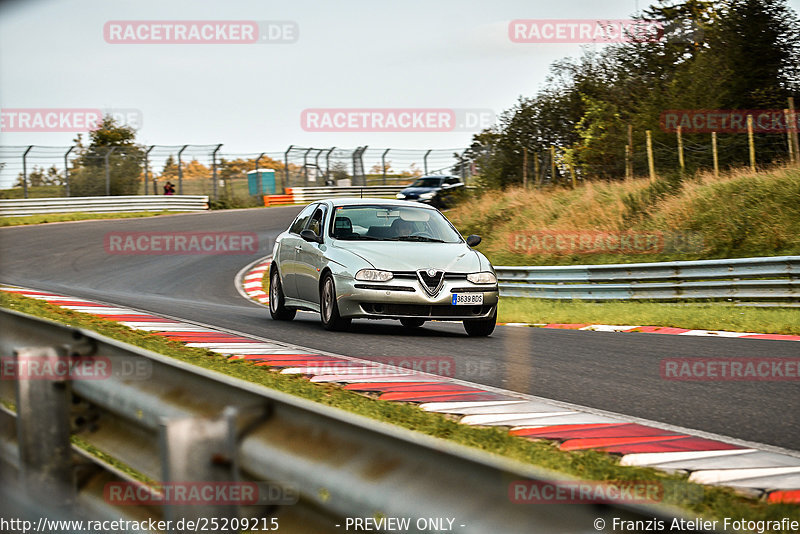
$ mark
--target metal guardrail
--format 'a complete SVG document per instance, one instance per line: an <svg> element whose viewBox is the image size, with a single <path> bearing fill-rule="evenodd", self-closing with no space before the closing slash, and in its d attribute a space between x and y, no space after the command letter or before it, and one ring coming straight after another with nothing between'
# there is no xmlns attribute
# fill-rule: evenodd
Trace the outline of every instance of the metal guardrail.
<svg viewBox="0 0 800 534"><path fill-rule="evenodd" d="M207 210L209 197L204 195L157 195L145 196L132 196L75 197L55 198L13 199L0 199L0 216L23 216L39 214L84 212L89 213L116 213L171 210L169 211L200 211Z"/></svg>
<svg viewBox="0 0 800 534"><path fill-rule="evenodd" d="M15 406L0 405L0 517L41 516L100 520L133 519L262 518L278 514L281 531L341 532L344 518L409 517L412 526L403 532L440 532L434 526L419 528L417 518L455 518L454 530L465 534L549 532L586 533L596 519L644 520L672 515L664 507L636 505L516 504L508 488L519 479L544 481L557 486L568 477L342 411L204 369L86 331L9 310L0 310L0 354L14 356L16 362L37 357L41 363L69 355L84 363L106 358L112 371L101 379L43 380L0 380L0 399ZM72 434L154 480L169 482L254 481L296 495L296 503L276 507L211 505L121 506L108 501L107 484L131 480L130 475L69 442ZM125 368L149 371L140 375L125 375Z"/></svg>
<svg viewBox="0 0 800 534"><path fill-rule="evenodd" d="M319 187L301 187L287 188L285 193L293 195L295 203L307 203L333 197L352 197L375 198L394 198L396 194L407 187L406 185L382 185L378 186L341 186Z"/></svg>
<svg viewBox="0 0 800 534"><path fill-rule="evenodd" d="M645 300L729 299L745 301L779 302L783 303L800 302L800 256L781 256L731 259L625 264L565 266L510 267L504 266L496 267L501 295L506 296L549 299L610 300L624 299Z"/></svg>

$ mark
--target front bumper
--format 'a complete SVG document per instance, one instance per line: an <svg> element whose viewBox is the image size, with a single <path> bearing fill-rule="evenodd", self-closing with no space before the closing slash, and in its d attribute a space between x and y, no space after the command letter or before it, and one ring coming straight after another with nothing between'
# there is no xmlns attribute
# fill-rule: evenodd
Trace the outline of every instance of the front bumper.
<svg viewBox="0 0 800 534"><path fill-rule="evenodd" d="M388 282L359 282L350 277L336 276L335 280L339 312L342 317L379 319L384 318L398 319L403 318L415 318L457 321L493 317L499 298L497 285L477 285L464 280L445 280L442 287L435 296L430 296L417 279L394 279ZM452 293L468 293L483 293L483 305L452 305Z"/></svg>

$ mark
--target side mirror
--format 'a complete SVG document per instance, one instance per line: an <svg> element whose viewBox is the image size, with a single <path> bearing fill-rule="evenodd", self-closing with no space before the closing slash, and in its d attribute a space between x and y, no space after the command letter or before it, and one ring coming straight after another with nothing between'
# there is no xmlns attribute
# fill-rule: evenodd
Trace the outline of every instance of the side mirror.
<svg viewBox="0 0 800 534"><path fill-rule="evenodd" d="M472 234L474 235L471 235L466 238L466 242L468 246L473 247L477 246L481 241L482 240L480 236L476 235Z"/></svg>
<svg viewBox="0 0 800 534"><path fill-rule="evenodd" d="M311 230L306 229L301 232L300 237L308 242L322 243L322 238L316 234Z"/></svg>

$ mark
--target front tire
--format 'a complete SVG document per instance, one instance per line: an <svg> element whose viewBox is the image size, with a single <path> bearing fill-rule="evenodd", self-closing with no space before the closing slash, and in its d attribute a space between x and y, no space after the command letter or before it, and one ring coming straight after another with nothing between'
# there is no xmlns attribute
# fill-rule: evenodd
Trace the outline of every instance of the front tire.
<svg viewBox="0 0 800 534"><path fill-rule="evenodd" d="M277 269L273 269L270 276L270 283L269 304L270 314L273 320L290 321L296 316L296 310L285 307L285 298L283 292L279 274Z"/></svg>
<svg viewBox="0 0 800 534"><path fill-rule="evenodd" d="M495 310L490 318L474 320L464 320L463 323L465 330L470 337L486 337L492 334L496 326L497 312L496 307Z"/></svg>
<svg viewBox="0 0 800 534"><path fill-rule="evenodd" d="M320 296L320 314L322 323L325 329L331 331L342 331L347 330L351 323L351 318L342 318L339 313L335 287L332 274L326 274L321 287Z"/></svg>

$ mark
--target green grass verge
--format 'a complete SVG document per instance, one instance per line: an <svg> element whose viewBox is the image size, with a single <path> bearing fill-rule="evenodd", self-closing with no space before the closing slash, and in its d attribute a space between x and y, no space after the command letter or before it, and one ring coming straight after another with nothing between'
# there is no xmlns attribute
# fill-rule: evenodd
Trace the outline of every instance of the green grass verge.
<svg viewBox="0 0 800 534"><path fill-rule="evenodd" d="M534 441L510 435L506 429L494 427L481 428L460 424L451 416L422 411L417 405L390 402L344 390L337 385L312 383L304 377L279 374L244 360L231 360L205 349L187 347L181 343L154 334L133 330L123 325L87 314L73 312L41 301L3 292L0 296L0 306L57 321L75 327L86 328L115 339L163 354L181 361L326 405L505 457L586 480L607 481L645 481L662 484L665 489L664 504L676 506L688 513L709 518L742 517L754 520L777 520L788 517L800 520L800 507L789 504L774 504L744 497L727 488L701 486L688 482L684 475L665 473L654 469L620 466L617 457L597 451L561 451L554 443L547 441Z"/></svg>
<svg viewBox="0 0 800 534"><path fill-rule="evenodd" d="M738 307L717 303L610 302L597 303L580 301L559 301L527 298L503 297L500 302L498 322L548 323L579 323L677 327L682 328L782 334L800 334L800 308L780 308Z"/></svg>
<svg viewBox="0 0 800 534"><path fill-rule="evenodd" d="M62 222L102 219L112 219L133 218L148 217L166 215L174 215L182 212L169 211L150 212L112 213L68 213L48 214L14 217L0 217L0 227Z"/></svg>

